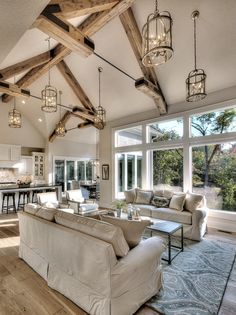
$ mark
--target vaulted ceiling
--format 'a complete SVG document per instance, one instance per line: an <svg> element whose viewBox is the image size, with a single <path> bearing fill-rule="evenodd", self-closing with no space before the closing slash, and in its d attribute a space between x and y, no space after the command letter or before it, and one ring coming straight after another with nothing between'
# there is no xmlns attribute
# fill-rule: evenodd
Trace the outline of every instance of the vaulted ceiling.
<svg viewBox="0 0 236 315"><path fill-rule="evenodd" d="M185 100L185 79L193 67L193 25L190 17L193 10L198 9L201 14L197 24L198 52L198 65L204 69L207 75L207 92L209 93L236 85L236 22L235 18L236 10L236 2L232 0L159 0L159 10L169 10L173 19L173 41L174 55L171 60L155 69L158 80L168 106ZM134 81L112 67L93 54L85 58L72 51L64 60L78 82L94 106L98 106L98 66L103 66L101 98L103 107L107 110L107 120L112 120L157 108L154 100L134 88ZM7 25L11 24L12 35L8 34L7 28L1 24L1 30L5 30L5 36L1 40L7 50L1 51L0 60L0 70L47 51L46 34L38 29L29 27L49 1L37 1L29 12L24 10L28 2L24 0L24 5L16 11L19 17L24 13L24 19L16 19L12 5L8 6L8 12L0 13L0 22L4 16ZM94 34L90 36L95 44L95 51L136 79L143 75L119 16L117 16L106 24ZM24 114L46 138L52 133L59 118L59 112L52 114L44 114L40 108L40 101L30 97L24 105L19 98L17 104ZM52 83L59 90L63 90L62 104L83 106L62 75L58 68L54 66L51 71ZM146 19L147 15L153 11L154 5L154 0L136 0L131 6L140 31ZM87 129L81 129L68 132L66 138L74 141L83 142L87 135L91 137L95 134L95 128L91 127ZM39 96L47 81L47 72L28 87L33 95ZM67 20L76 27L90 16L86 15ZM83 122L78 118L73 117L68 120L66 127L71 128ZM16 81L26 74L24 72L16 76ZM58 45L56 41L52 40L52 47ZM1 106L10 106L11 102L5 104L1 103ZM9 78L8 82L13 82L13 78ZM62 110L62 116L66 112ZM159 114L156 109L157 117ZM37 120L41 118L42 122Z"/></svg>

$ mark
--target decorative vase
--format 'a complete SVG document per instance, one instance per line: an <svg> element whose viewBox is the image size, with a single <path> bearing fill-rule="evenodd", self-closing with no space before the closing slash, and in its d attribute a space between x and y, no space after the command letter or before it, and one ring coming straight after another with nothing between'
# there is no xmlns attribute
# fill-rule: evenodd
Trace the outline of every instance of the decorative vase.
<svg viewBox="0 0 236 315"><path fill-rule="evenodd" d="M122 209L118 208L116 209L117 217L120 218L121 217Z"/></svg>

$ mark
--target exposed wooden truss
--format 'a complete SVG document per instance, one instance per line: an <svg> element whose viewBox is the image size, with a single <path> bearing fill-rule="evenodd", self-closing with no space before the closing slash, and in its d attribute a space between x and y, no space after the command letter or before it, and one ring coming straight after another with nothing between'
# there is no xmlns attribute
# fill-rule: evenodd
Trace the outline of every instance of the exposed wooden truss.
<svg viewBox="0 0 236 315"><path fill-rule="evenodd" d="M86 109L94 111L95 109L91 102L80 85L67 65L63 59L61 62L57 64L57 67L62 75L74 92L83 105Z"/></svg>
<svg viewBox="0 0 236 315"><path fill-rule="evenodd" d="M9 83L9 82L4 81L0 81L0 92L7 93L11 95L11 96L22 97L30 97L30 91L28 90L22 89L17 86L17 85Z"/></svg>
<svg viewBox="0 0 236 315"><path fill-rule="evenodd" d="M163 94L159 85L157 77L155 72L153 68L149 68L145 67L142 63L142 38L135 18L133 12L131 8L128 8L127 10L120 15L120 19L129 40L135 56L137 60L144 77L155 85L156 85L159 96L159 98L153 98L156 105L160 113L163 114L167 113L167 107Z"/></svg>
<svg viewBox="0 0 236 315"><path fill-rule="evenodd" d="M111 20L129 8L135 0L121 0L113 7L109 10L92 14L77 28L86 36L91 36L99 30ZM30 85L47 72L48 72L48 69L54 66L71 53L71 50L64 46L59 43L55 48L51 50L52 59L48 62L31 70L16 83L19 87L24 88L28 87ZM2 102L8 102L13 98L9 95L4 94L2 97Z"/></svg>
<svg viewBox="0 0 236 315"><path fill-rule="evenodd" d="M16 64L13 65L0 70L0 79L1 79L5 80L25 71L29 70L37 66L44 64L49 61L50 61L51 57L49 52L46 52L41 54L25 60Z"/></svg>
<svg viewBox="0 0 236 315"><path fill-rule="evenodd" d="M74 0L72 1L68 0L53 0L48 4L48 8L50 6L54 6L55 7L54 11L58 11L55 14L60 17L62 17L66 19L70 19L76 17L94 13L107 10L112 8L114 5L118 3L118 0Z"/></svg>
<svg viewBox="0 0 236 315"><path fill-rule="evenodd" d="M77 117L84 120L90 121L90 124L91 122L93 126L100 130L102 130L104 128L104 124L102 123L98 123L95 121L95 117L96 117L94 113L83 108L78 106L77 106L73 108L72 116Z"/></svg>
<svg viewBox="0 0 236 315"><path fill-rule="evenodd" d="M86 57L93 53L95 47L93 41L82 33L80 30L64 19L58 17L53 14L53 10L51 13L50 8L54 6L47 6L45 9L37 19L34 24L35 28L36 27L49 36L53 38L60 43L72 51Z"/></svg>
<svg viewBox="0 0 236 315"><path fill-rule="evenodd" d="M160 94L158 88L151 82L144 78L141 78L137 80L136 79L135 86L138 90L142 92L153 99L154 100L159 104L161 104L158 106L165 106L165 104L162 104L163 100L163 99Z"/></svg>

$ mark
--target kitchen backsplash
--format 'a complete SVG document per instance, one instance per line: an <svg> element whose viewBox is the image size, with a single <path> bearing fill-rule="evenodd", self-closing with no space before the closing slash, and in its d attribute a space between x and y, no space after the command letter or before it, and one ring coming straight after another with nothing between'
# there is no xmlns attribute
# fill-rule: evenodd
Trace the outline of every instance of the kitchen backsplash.
<svg viewBox="0 0 236 315"><path fill-rule="evenodd" d="M19 169L9 168L0 168L0 182L16 182L19 177L18 170Z"/></svg>

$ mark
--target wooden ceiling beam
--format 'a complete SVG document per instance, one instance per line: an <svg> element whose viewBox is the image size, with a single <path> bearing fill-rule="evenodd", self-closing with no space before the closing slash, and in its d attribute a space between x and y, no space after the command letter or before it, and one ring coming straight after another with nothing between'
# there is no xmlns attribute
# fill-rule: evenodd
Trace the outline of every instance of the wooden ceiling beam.
<svg viewBox="0 0 236 315"><path fill-rule="evenodd" d="M163 99L159 92L158 88L151 82L144 78L141 78L137 80L136 79L135 86L138 90L142 92L153 99L155 102L159 104L159 106L163 106L166 105L162 103L163 101Z"/></svg>
<svg viewBox="0 0 236 315"><path fill-rule="evenodd" d="M90 15L78 28L83 34L87 36L91 36L99 30L106 24L111 20L129 8L135 0L122 0L117 3L112 9L101 12L95 13ZM49 67L51 68L54 66L71 53L71 50L59 43L55 48L51 50L52 59L47 63L32 69L23 77L16 83L18 86L24 88L29 86L48 71ZM3 102L8 102L13 98L7 94L3 94L2 99Z"/></svg>
<svg viewBox="0 0 236 315"><path fill-rule="evenodd" d="M37 19L34 24L34 26L66 47L72 51L84 57L87 57L93 53L95 46L93 41L82 33L80 30L64 19L58 17L51 13L47 6L45 9Z"/></svg>
<svg viewBox="0 0 236 315"><path fill-rule="evenodd" d="M9 83L9 82L4 81L0 81L0 93L7 93L13 97L15 96L18 97L30 97L30 91L28 90L22 89L17 86L17 85Z"/></svg>
<svg viewBox="0 0 236 315"><path fill-rule="evenodd" d="M29 70L37 66L44 64L49 61L50 61L51 57L49 52L46 52L41 54L25 60L21 62L17 63L13 65L0 70L0 79L1 79L5 80L10 78L25 71Z"/></svg>
<svg viewBox="0 0 236 315"><path fill-rule="evenodd" d="M60 72L71 88L75 94L81 102L84 107L89 110L94 111L95 111L95 109L88 97L71 71L67 65L64 60L61 60L57 65L57 67Z"/></svg>
<svg viewBox="0 0 236 315"><path fill-rule="evenodd" d="M91 1L85 0L53 0L48 4L48 8L50 6L54 7L55 15L67 19L71 19L76 17L94 13L107 10L112 8L113 6L119 2L119 0L89 0Z"/></svg>
<svg viewBox="0 0 236 315"><path fill-rule="evenodd" d="M154 69L145 67L142 63L142 37L140 32L135 18L133 12L131 8L128 8L127 10L120 15L120 19L129 40L135 56L139 65L140 68L145 78L156 86L159 92L159 99L154 99L154 101L160 114L166 114L167 112L167 106L162 92Z"/></svg>

